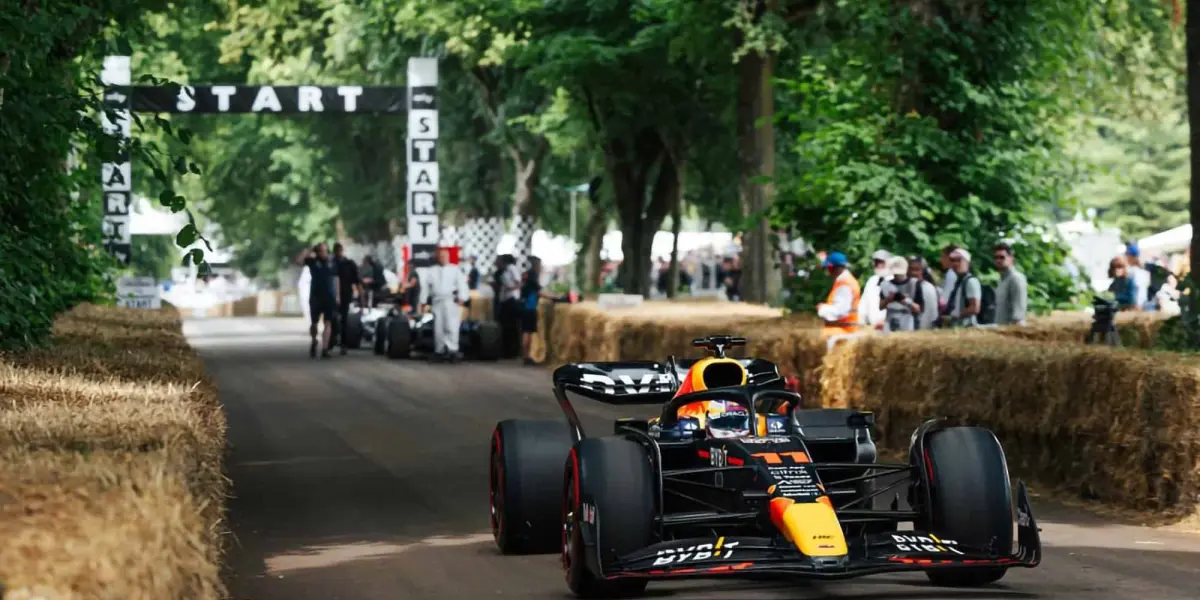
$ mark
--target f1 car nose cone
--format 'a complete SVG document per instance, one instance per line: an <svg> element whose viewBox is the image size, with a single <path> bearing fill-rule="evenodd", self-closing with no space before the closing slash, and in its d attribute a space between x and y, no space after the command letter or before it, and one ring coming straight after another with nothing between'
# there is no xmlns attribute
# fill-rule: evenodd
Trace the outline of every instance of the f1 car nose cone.
<svg viewBox="0 0 1200 600"><path fill-rule="evenodd" d="M846 541L840 524L828 498L822 497L810 502L797 502L789 498L776 497L770 501L769 510L771 520L786 538L794 544L801 553L814 558L844 558L848 552Z"/></svg>

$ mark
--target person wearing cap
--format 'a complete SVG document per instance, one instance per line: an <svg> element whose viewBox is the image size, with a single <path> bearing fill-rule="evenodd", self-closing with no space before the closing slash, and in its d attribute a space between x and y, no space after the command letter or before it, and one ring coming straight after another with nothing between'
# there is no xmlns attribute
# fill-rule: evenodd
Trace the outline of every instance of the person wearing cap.
<svg viewBox="0 0 1200 600"><path fill-rule="evenodd" d="M1136 310L1140 310L1144 307L1148 300L1148 293L1151 281L1151 273L1143 267L1140 258L1140 249L1136 243L1131 242L1126 245L1125 260L1128 275L1136 285L1137 296L1136 301Z"/></svg>
<svg viewBox="0 0 1200 600"><path fill-rule="evenodd" d="M872 253L873 273L866 281L862 294L862 303L859 308L858 314L859 324L867 327L882 328L887 313L886 308L882 305L880 293L882 284L892 278L888 265L893 256L887 251L882 249Z"/></svg>
<svg viewBox="0 0 1200 600"><path fill-rule="evenodd" d="M955 284L949 295L947 323L950 327L978 327L977 315L980 313L982 300L982 286L977 277L970 275L971 254L965 249L959 248L952 251L949 256L952 271L955 275Z"/></svg>
<svg viewBox="0 0 1200 600"><path fill-rule="evenodd" d="M880 287L881 301L885 308L886 317L883 323L883 330L887 332L900 331L911 331L921 328L921 317L928 305L924 292L924 285L928 285L919 277L912 277L910 271L910 262L902 257L893 257L888 262L888 272L892 277L882 283Z"/></svg>
<svg viewBox="0 0 1200 600"><path fill-rule="evenodd" d="M430 304L434 318L434 351L436 356L454 361L459 358L459 334L462 318L462 309L469 292L464 275L459 267L450 263L450 252L448 248L440 248L437 255L438 264L428 270L427 279L421 287L421 305Z"/></svg>
<svg viewBox="0 0 1200 600"><path fill-rule="evenodd" d="M848 268L848 259L840 252L829 252L822 265L834 280L826 301L817 306L817 314L824 322L822 337L857 332L859 326L857 313L861 294L860 286Z"/></svg>

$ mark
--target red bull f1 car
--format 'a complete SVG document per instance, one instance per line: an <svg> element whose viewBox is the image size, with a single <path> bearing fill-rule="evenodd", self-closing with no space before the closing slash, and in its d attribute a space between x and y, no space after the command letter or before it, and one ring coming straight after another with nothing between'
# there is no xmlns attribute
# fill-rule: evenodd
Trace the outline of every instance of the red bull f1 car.
<svg viewBox="0 0 1200 600"><path fill-rule="evenodd" d="M985 428L952 425L944 419L929 420L913 431L907 463L878 463L870 413L841 409L804 409L800 396L787 390L776 366L766 360L726 358L725 351L746 341L732 336L713 336L693 342L712 354L702 359L568 364L553 372L554 391L567 422L510 420L497 424L491 441L490 502L493 537L504 554L560 552L567 585L579 597L631 596L643 593L649 581L691 577L782 576L839 579L896 571L922 571L936 585L974 587L1000 580L1009 568L1038 566L1043 552L1025 484L1011 485L1004 453L995 435ZM587 437L567 393L616 405L663 404L657 418L616 420L613 436Z"/></svg>

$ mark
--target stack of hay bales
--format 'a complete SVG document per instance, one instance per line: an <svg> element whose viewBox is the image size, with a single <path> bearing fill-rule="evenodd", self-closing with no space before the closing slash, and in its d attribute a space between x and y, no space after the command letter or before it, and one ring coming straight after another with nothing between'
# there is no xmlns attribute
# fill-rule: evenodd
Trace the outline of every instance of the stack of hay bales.
<svg viewBox="0 0 1200 600"><path fill-rule="evenodd" d="M0 494L6 499L0 506L0 576L9 597L82 598L219 598L224 594L219 575L226 483L221 470L225 425L214 387L183 337L178 313L173 309L154 311L82 306L58 319L52 342L48 347L0 356Z"/></svg>
<svg viewBox="0 0 1200 600"><path fill-rule="evenodd" d="M929 335L906 334L868 337L838 347L825 358L822 376L822 403L827 406L847 406L875 411L885 446L904 448L912 431L923 419L944 416L986 426L995 431L1005 445L1011 467L1021 475L1078 496L1126 508L1164 512L1193 510L1200 496L1200 370L1194 361L1181 357L1096 346L1050 344L1003 338L980 332L948 332Z"/></svg>
<svg viewBox="0 0 1200 600"><path fill-rule="evenodd" d="M944 416L992 427L1005 444L1013 471L1044 486L1120 507L1164 513L1192 511L1200 501L1200 363L1190 358L1141 350L1150 347L1162 319L1154 315L1121 314L1117 325L1126 337L1126 348L1084 345L1091 318L1081 314L1035 319L1028 326L864 336L828 351L817 321L810 317L784 317L763 308L732 305L647 303L638 309L604 311L592 304L553 306L543 323L548 323L545 358L553 365L584 360L662 359L668 355L699 355L689 347L692 338L715 333L743 334L750 344L737 354L761 357L776 362L785 376L799 376L807 405L862 407L876 412L885 447L905 448L913 428L926 418Z"/></svg>

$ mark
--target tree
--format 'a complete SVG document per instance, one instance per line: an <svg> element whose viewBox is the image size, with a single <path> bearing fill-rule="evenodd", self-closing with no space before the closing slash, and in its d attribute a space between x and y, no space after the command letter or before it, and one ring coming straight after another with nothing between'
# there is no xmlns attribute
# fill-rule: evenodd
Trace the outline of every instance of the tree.
<svg viewBox="0 0 1200 600"><path fill-rule="evenodd" d="M1117 227L1126 238L1137 239L1188 223L1188 190L1190 178L1190 154L1186 119L1178 117L1171 120L1144 122L1131 119L1109 119L1098 117L1090 120L1088 131L1075 140L1072 154L1084 163L1088 179L1073 190L1083 206L1097 209L1101 221Z"/></svg>
<svg viewBox="0 0 1200 600"><path fill-rule="evenodd" d="M802 60L798 75L787 83L789 105L801 107L787 117L801 132L794 145L797 177L780 199L779 224L802 223L804 237L819 248L844 250L865 272L872 249L883 247L896 252L930 254L946 243L958 243L985 257L994 243L1006 239L1016 241L1018 262L1030 281L1030 305L1044 309L1070 300L1073 290L1061 266L1066 258L1065 248L1047 232L1047 210L1066 201L1066 159L1062 152L1061 122L1068 105L1055 95L1057 81L1067 76L1071 58L1084 42L1071 27L1088 13L1084 2L982 4L974 2L902 4L872 1L823 14L827 29L838 33L823 51ZM990 261L976 260L974 266L987 276Z"/></svg>

